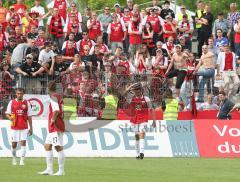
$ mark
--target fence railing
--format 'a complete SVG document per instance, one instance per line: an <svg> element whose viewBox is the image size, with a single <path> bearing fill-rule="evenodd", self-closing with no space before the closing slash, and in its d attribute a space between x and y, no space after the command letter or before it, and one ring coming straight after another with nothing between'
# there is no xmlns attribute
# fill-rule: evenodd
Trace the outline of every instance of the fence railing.
<svg viewBox="0 0 240 182"><path fill-rule="evenodd" d="M55 75L53 76L45 74L37 77L27 77L19 74L14 80L2 79L0 86L0 95L1 99L0 104L0 117L4 117L4 113L8 103L14 96L14 88L21 87L25 89L25 94L39 94L44 95L48 94L47 87L48 83L53 80L57 82L57 92L61 93L66 98L74 98L76 101L76 108L78 116L100 116L104 105L104 97L111 94L116 96L118 99L117 109L126 109L126 100L129 96L124 94L127 87L137 82L141 83L143 87L143 91L144 95L149 97L152 104L155 108L165 107L163 105L166 98L166 90L169 88L174 88L176 80L170 78L167 82L163 82L165 78L157 75L149 74L133 74L129 75L123 74L117 74L101 72L99 73L85 76L83 72L73 72L63 75ZM190 79L186 79L182 86L180 94L181 100L180 102L183 107L182 109L191 108L192 101L191 100L191 96L196 97L199 90L199 81L202 79L196 76ZM214 78L207 80L206 86L204 88L204 96L206 97L208 93L212 93L213 95L217 95L218 89L214 83Z"/></svg>

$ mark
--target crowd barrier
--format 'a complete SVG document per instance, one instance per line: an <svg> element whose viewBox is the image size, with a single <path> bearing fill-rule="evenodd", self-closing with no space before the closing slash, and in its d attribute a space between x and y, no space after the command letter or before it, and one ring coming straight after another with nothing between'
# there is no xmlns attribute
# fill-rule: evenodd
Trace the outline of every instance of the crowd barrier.
<svg viewBox="0 0 240 182"><path fill-rule="evenodd" d="M240 125L239 120L205 120L193 119L195 120L170 121L158 120L156 128L152 128L150 120L148 124L145 142L145 156L148 157L240 157L240 148L239 144L240 130ZM105 123L102 126L92 125L92 119L88 120L85 118L84 120L71 121L77 127L86 129L78 132L66 132L64 136L64 148L67 157L135 157L135 149L134 132L133 134L131 124L128 120L98 121ZM33 135L28 137L27 152L27 157L44 157L45 154L43 145L47 135L47 120L33 120ZM10 139L11 137L10 122L6 120L0 120L0 157L11 157L11 148Z"/></svg>

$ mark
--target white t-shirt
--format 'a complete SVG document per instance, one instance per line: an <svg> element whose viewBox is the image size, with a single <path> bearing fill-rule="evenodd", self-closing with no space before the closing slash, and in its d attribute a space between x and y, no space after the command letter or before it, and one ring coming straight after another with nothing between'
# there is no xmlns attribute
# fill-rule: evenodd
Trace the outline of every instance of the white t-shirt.
<svg viewBox="0 0 240 182"><path fill-rule="evenodd" d="M44 51L46 50L44 49L40 52L39 56L39 60L38 63L42 65L49 62L54 59L55 53L51 50L48 52Z"/></svg>

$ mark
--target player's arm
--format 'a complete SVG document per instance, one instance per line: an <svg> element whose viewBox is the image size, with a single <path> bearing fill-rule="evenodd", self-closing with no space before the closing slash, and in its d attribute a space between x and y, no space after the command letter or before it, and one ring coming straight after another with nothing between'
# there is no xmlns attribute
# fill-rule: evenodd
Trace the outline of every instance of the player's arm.
<svg viewBox="0 0 240 182"><path fill-rule="evenodd" d="M28 135L31 136L33 134L32 119L33 114L31 106L29 102L27 103L28 105L28 109L27 113L28 117L27 119L29 127Z"/></svg>
<svg viewBox="0 0 240 182"><path fill-rule="evenodd" d="M53 97L51 97L51 100L50 100L53 111L53 115L51 119L51 124L55 123L56 120L60 112L60 109L58 103L57 98Z"/></svg>
<svg viewBox="0 0 240 182"><path fill-rule="evenodd" d="M11 114L12 112L11 108L12 106L12 102L11 100L8 104L7 109L5 113L6 114L6 118L10 120L11 122L12 120L13 119Z"/></svg>
<svg viewBox="0 0 240 182"><path fill-rule="evenodd" d="M28 124L30 129L29 130L28 135L31 136L33 132L32 121L32 116L28 116Z"/></svg>

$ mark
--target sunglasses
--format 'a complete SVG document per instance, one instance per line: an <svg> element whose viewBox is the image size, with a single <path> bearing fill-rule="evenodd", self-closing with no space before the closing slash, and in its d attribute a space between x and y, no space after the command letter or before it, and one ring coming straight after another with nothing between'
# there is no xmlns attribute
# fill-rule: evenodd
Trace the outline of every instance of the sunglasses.
<svg viewBox="0 0 240 182"><path fill-rule="evenodd" d="M104 9L107 10L111 10L108 8Z"/></svg>
<svg viewBox="0 0 240 182"><path fill-rule="evenodd" d="M84 51L89 51L91 49L84 49Z"/></svg>

